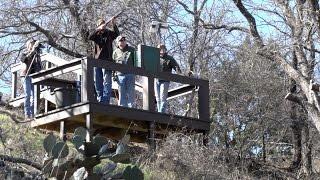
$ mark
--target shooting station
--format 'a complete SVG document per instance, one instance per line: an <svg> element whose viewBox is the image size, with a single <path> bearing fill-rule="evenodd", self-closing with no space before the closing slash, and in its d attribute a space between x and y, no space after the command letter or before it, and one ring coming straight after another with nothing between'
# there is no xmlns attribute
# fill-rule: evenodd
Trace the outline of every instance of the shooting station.
<svg viewBox="0 0 320 180"><path fill-rule="evenodd" d="M195 132L206 133L209 129L209 85L207 80L200 79L173 74L165 73L159 71L159 49L152 47L143 45L139 45L136 52L135 59L135 67L131 67L124 65L102 60L97 60L90 57L80 58L69 61L60 58L47 53L41 55L41 61L46 63L46 67L41 71L31 75L35 93L34 106L34 118L31 122L31 127L52 131L60 132L60 138L65 139L67 134L74 132L75 128L82 126L87 129L87 141L91 140L92 135L100 134L112 139L120 139L126 133L131 135L131 141L154 143L155 139L164 137L170 130L185 129L191 132ZM136 81L135 89L136 93L140 93L142 97L142 108L133 108L121 107L114 103L108 105L97 102L95 95L94 82L94 67L100 67L109 70L134 74L141 77L142 83L140 84ZM155 110L156 103L154 95L154 82L155 78L163 79L172 82L176 82L183 85L169 90L168 99L174 99L192 93L196 93L198 116L196 118L173 114L160 113ZM17 95L19 63L12 67L12 96L10 104L14 106L21 106L24 101L24 95ZM73 81L61 78L64 74L72 74L78 79ZM114 93L113 97L117 98L117 84L113 82Z"/></svg>

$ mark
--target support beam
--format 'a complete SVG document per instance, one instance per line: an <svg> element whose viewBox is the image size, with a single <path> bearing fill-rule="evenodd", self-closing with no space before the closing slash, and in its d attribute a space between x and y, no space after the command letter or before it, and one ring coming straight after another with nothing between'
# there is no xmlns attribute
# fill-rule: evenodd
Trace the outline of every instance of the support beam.
<svg viewBox="0 0 320 180"><path fill-rule="evenodd" d="M85 115L86 117L86 127L87 131L86 138L86 142L91 142L92 138L91 134L92 132L92 127L93 121L92 114L89 113Z"/></svg>
<svg viewBox="0 0 320 180"><path fill-rule="evenodd" d="M65 121L60 121L60 139L64 141L64 143L67 139L66 138L66 134Z"/></svg>
<svg viewBox="0 0 320 180"><path fill-rule="evenodd" d="M155 150L156 146L155 137L155 122L153 121L154 122L149 122L148 135L148 143L151 150Z"/></svg>
<svg viewBox="0 0 320 180"><path fill-rule="evenodd" d="M154 112L155 110L155 106L154 83L154 78L152 77L143 77L143 84L144 82L143 89L143 108L144 110L148 110ZM148 143L150 147L150 149L155 150L155 138L154 140L155 122L153 121L149 122L148 123Z"/></svg>

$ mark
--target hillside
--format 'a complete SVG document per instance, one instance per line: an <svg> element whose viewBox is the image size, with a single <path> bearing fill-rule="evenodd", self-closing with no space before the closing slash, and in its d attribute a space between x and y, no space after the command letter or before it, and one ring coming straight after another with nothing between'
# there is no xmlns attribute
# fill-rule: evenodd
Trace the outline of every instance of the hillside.
<svg viewBox="0 0 320 180"><path fill-rule="evenodd" d="M176 132L168 136L166 139L159 142L156 151L152 152L148 152L146 145L129 143L129 151L131 155L131 166L135 164L142 169L145 179L258 179L292 179L301 178L305 175L300 172L290 172L287 168L289 160L281 156L282 162L269 160L266 162L259 161L259 157L246 158L241 161L237 160L237 155L231 151L227 152L221 148L212 145L204 146L202 143L202 137L197 135L188 135ZM17 123L6 115L2 114L0 116L0 157L5 160L1 162L1 179L7 176L14 171L13 175L33 178L43 178L43 176L39 176L40 172L37 167L42 165L45 152L42 147L43 139L47 136L44 132L28 127L28 123ZM96 170L101 171L107 165L111 166L109 161L103 161L103 163L97 166ZM114 172L121 172L128 165L122 164L117 164L117 170ZM7 110L6 112L13 114L13 111ZM311 177L317 177L315 173Z"/></svg>

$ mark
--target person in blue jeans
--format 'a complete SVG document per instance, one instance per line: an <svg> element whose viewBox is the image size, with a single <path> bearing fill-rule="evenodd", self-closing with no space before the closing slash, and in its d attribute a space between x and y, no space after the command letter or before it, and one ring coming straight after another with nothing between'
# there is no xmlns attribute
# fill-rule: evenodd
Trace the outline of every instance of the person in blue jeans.
<svg viewBox="0 0 320 180"><path fill-rule="evenodd" d="M26 44L26 51L23 52L21 58L21 62L22 62L21 66L20 75L22 78L22 82L24 90L25 97L24 102L24 109L25 119L29 119L33 118L34 114L34 87L31 82L31 79L30 74L38 72L41 70L40 48L40 44L39 41L33 40L29 40Z"/></svg>
<svg viewBox="0 0 320 180"><path fill-rule="evenodd" d="M155 93L157 104L157 108L158 112L164 113L166 112L167 104L168 91L170 82L166 80L158 79L156 79L155 82ZM167 50L165 45L163 44L161 44L157 46L160 50L160 71L165 72L172 73L172 69L174 69L176 72L181 73L181 70L178 64L173 57L167 54Z"/></svg>
<svg viewBox="0 0 320 180"><path fill-rule="evenodd" d="M119 103L118 101L119 106L128 107L134 107L135 93L135 76L136 75L127 73L117 72L117 77L116 79L118 84L119 96ZM117 63L124 64L130 66L134 66L134 55L135 49L127 44L126 38L125 37L120 35L116 39L116 41L117 47L113 53L113 58Z"/></svg>
<svg viewBox="0 0 320 180"><path fill-rule="evenodd" d="M112 43L116 38L119 34L119 32L118 28L115 23L115 17L113 17L111 21L112 29L108 28L106 23L105 20L101 19L98 20L97 25L98 26L95 31L90 34L89 37L90 40L94 41L95 45L94 56L95 59L110 61L113 61L112 56L113 49L112 48ZM96 67L94 68L95 80L95 85L97 97L97 101L105 104L109 104L112 91L112 71L106 70L104 68Z"/></svg>

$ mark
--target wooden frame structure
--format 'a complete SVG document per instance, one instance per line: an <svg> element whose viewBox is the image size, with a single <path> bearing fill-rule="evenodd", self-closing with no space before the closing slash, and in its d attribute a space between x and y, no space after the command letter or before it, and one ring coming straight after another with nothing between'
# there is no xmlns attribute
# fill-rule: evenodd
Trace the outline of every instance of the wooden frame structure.
<svg viewBox="0 0 320 180"><path fill-rule="evenodd" d="M89 57L87 58L76 59L62 65L45 70L31 75L35 93L34 111L35 117L31 123L31 127L57 131L60 131L61 138L65 138L66 133L71 132L76 128L80 126L86 127L88 131L87 141L90 141L91 135L98 133L114 139L119 139L126 133L131 133L132 141L143 142L147 140L153 145L155 138L160 137L166 134L171 130L185 128L189 130L204 133L208 131L210 126L209 99L209 84L207 80L198 79L179 75L159 72L160 73L152 73L140 68L123 65L111 62L98 60ZM114 71L118 71L143 76L144 82L141 90L143 94L143 109L138 109L122 107L115 105L106 105L97 102L94 96L94 75L94 67L99 67ZM173 98L182 94L190 93L197 86L198 100L198 110L199 118L193 118L156 112L155 108L154 89L154 79L156 78L177 82L185 85L179 88L169 91L169 97ZM39 104L40 98L45 96L44 92L40 91L40 86L53 87L60 87L67 84L56 79L57 76L76 71L80 74L81 94L81 99L77 103L67 106L49 111L46 109L44 113L39 113ZM13 93L12 97L17 99L16 94L16 83L17 77L14 70L13 81ZM14 103L15 99L11 101Z"/></svg>

